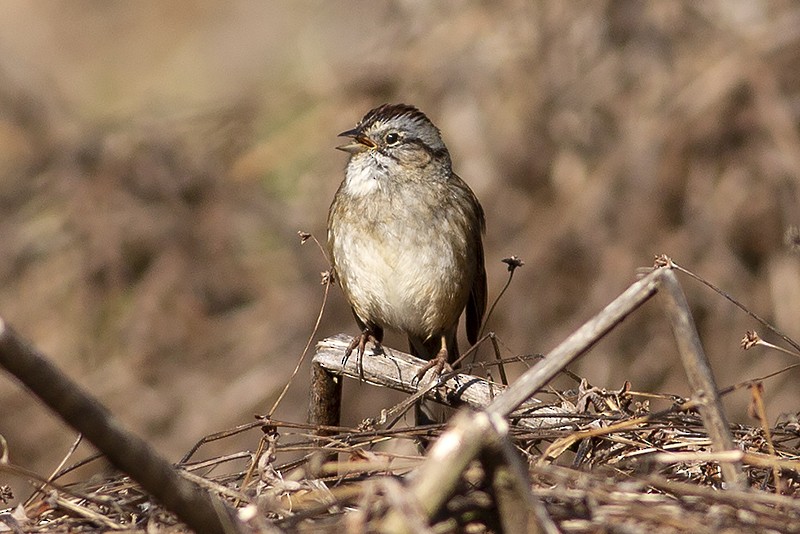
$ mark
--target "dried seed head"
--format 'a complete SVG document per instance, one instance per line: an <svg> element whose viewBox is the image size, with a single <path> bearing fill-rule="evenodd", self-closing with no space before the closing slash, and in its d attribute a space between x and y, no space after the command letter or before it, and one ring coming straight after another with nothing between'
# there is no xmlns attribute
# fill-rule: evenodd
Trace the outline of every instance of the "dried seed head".
<svg viewBox="0 0 800 534"><path fill-rule="evenodd" d="M505 258L500 261L507 264L509 272L512 272L517 268L522 266L526 263L522 260L516 255L512 255L512 256Z"/></svg>
<svg viewBox="0 0 800 534"><path fill-rule="evenodd" d="M747 350L758 344L761 340L757 332L753 331L747 331L745 337L741 341L741 347L745 350Z"/></svg>

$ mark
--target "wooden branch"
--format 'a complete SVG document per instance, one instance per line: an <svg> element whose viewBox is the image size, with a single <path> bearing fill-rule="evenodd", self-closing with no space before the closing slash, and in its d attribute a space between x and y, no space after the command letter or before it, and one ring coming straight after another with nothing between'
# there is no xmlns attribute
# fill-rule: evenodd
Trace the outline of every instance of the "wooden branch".
<svg viewBox="0 0 800 534"><path fill-rule="evenodd" d="M736 450L710 365L702 347L698 333L681 287L673 271L659 268L660 278L659 296L672 327L677 343L680 356L695 400L699 402L699 411L705 427L712 441L712 449L717 452ZM746 482L741 462L720 462L723 478L730 486L739 489L744 489Z"/></svg>
<svg viewBox="0 0 800 534"><path fill-rule="evenodd" d="M418 372L427 362L406 353L385 347L382 353L376 354L369 345L363 357L363 380L368 383L412 394L428 388L425 379L418 382L413 380ZM483 409L508 388L476 376L459 373L442 384L426 392L424 397L446 405L455 406L468 406L475 409ZM329 373L359 379L358 358L354 351L343 366L341 361L352 338L342 333L319 342L312 361ZM573 427L579 422L561 407L545 405L538 399L529 398L519 406L520 418L514 422L518 426L531 429L567 427ZM310 406L309 413L316 412L325 408ZM312 404L318 395L312 392Z"/></svg>
<svg viewBox="0 0 800 534"><path fill-rule="evenodd" d="M489 412L506 417L545 385L568 364L586 352L606 334L655 294L657 289L659 276L658 271L654 271L629 287L626 291L549 353L542 360L519 377L504 394L500 396L488 407Z"/></svg>
<svg viewBox="0 0 800 534"><path fill-rule="evenodd" d="M329 427L336 427L340 426L342 394L342 377L329 372L318 363L312 361L312 378L308 411L308 423L316 426L316 436L328 436L337 433ZM336 452L329 454L321 455L321 462L334 461L339 457ZM323 447L322 440L317 440L317 445Z"/></svg>
<svg viewBox="0 0 800 534"><path fill-rule="evenodd" d="M559 531L543 504L532 494L532 483L527 461L519 453L515 445L507 435L498 435L496 444L489 444L481 454L480 459L492 488L499 522L503 532L527 532L533 534L557 534Z"/></svg>
<svg viewBox="0 0 800 534"><path fill-rule="evenodd" d="M426 460L418 469L416 475L410 482L410 490L424 507L429 517L436 513L451 495L463 470L484 446L491 426L490 422L505 418L557 374L565 366L592 347L598 340L655 293L659 276L654 272L634 284L600 313L576 331L538 363L523 374L501 395L492 402L486 410L485 419L475 418L473 427L459 428L456 423L437 439L430 451ZM391 532L403 532L403 525L395 517L397 513L390 511L386 520Z"/></svg>
<svg viewBox="0 0 800 534"><path fill-rule="evenodd" d="M320 426L338 426L340 422L341 408L342 382L341 377L329 372L317 363L312 363L312 380L310 392L311 396L309 404L308 419L309 424ZM328 433L320 430L319 435L324 435Z"/></svg>
<svg viewBox="0 0 800 534"><path fill-rule="evenodd" d="M508 422L502 417L489 415L486 411L474 413L463 410L454 416L448 426L448 431L435 441L424 462L411 481L409 489L428 519L435 514L457 485L470 462L476 458L488 443L497 440L508 433ZM412 533L410 526L398 510L390 509L379 531L397 533ZM433 496L433 500L425 500L420 496Z"/></svg>
<svg viewBox="0 0 800 534"><path fill-rule="evenodd" d="M219 534L241 532L238 522L233 514L222 501L183 477L146 442L123 427L104 406L63 373L50 361L25 342L0 318L0 364L72 427L81 433L119 469L128 475L196 532Z"/></svg>

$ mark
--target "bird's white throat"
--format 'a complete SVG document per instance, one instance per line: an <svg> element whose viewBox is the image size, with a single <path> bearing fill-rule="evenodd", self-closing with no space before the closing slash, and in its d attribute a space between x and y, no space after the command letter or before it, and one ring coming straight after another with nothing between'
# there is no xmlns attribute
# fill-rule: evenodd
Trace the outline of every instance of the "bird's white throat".
<svg viewBox="0 0 800 534"><path fill-rule="evenodd" d="M381 181L385 172L373 161L368 157L354 158L348 163L346 170L345 191L348 195L358 197L367 195L372 193L381 187Z"/></svg>

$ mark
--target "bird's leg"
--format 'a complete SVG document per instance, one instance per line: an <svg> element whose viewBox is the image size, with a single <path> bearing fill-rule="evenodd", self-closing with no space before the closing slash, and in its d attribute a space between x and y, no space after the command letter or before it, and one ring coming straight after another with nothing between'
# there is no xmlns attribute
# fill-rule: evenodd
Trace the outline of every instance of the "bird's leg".
<svg viewBox="0 0 800 534"><path fill-rule="evenodd" d="M434 376L437 377L445 372L452 372L453 370L448 361L448 353L446 345L446 337L444 334L441 338L441 342L440 349L434 357L418 371L415 377L415 381L420 381L429 369L434 369Z"/></svg>
<svg viewBox="0 0 800 534"><path fill-rule="evenodd" d="M344 367L354 349L358 348L357 355L358 359L357 364L359 375L359 380L363 381L364 377L363 368L363 356L367 342L373 342L373 352L377 352L381 350L381 342L378 336L369 328L365 326L360 335L354 337L349 344L342 360L342 367Z"/></svg>

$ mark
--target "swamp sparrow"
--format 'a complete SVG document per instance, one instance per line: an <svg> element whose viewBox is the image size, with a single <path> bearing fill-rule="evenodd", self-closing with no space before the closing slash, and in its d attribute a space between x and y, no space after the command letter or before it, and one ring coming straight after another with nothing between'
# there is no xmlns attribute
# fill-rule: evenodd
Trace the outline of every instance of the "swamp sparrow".
<svg viewBox="0 0 800 534"><path fill-rule="evenodd" d="M450 155L436 126L417 108L403 104L386 104L369 111L354 129L341 133L349 142L337 148L350 154L345 177L334 198L328 215L328 246L335 274L362 330L347 350L347 356L357 347L361 358L367 341L380 345L385 327L408 335L410 353L430 361L419 376L434 366L439 373L459 356L456 336L459 317L465 308L467 339L473 344L477 341L486 304L486 279L482 241L484 214L481 205L468 185L452 171Z"/></svg>

